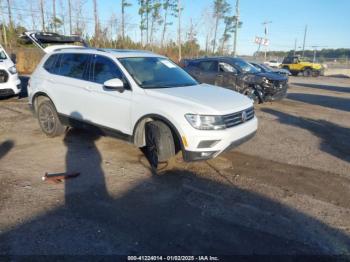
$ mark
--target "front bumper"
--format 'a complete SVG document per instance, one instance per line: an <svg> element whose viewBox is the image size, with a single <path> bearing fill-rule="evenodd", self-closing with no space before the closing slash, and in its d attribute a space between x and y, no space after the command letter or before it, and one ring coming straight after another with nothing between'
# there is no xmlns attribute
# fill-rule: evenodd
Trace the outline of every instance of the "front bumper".
<svg viewBox="0 0 350 262"><path fill-rule="evenodd" d="M186 137L189 143L189 146L183 150L183 157L185 161L191 161L204 160L216 157L223 152L231 149L247 141L253 137L256 133L257 127L258 122L256 116L254 118L242 124L233 127L218 131L200 131L196 134ZM207 141L217 141L211 147L203 148L199 146L202 142L206 142Z"/></svg>
<svg viewBox="0 0 350 262"><path fill-rule="evenodd" d="M21 89L21 82L17 75L13 75L9 77L8 81L4 83L0 83L0 96L8 96L17 95L20 93Z"/></svg>
<svg viewBox="0 0 350 262"><path fill-rule="evenodd" d="M283 83L283 84L265 85L263 85L264 99L264 101L268 102L269 101L275 101L284 99L286 97L288 88L288 83Z"/></svg>
<svg viewBox="0 0 350 262"><path fill-rule="evenodd" d="M232 142L228 147L221 151L205 151L201 152L193 151L186 151L186 149L183 153L183 159L188 162L193 161L207 160L213 158L217 156L223 152L226 152L231 150L248 141L254 137L256 133L256 131L244 137Z"/></svg>

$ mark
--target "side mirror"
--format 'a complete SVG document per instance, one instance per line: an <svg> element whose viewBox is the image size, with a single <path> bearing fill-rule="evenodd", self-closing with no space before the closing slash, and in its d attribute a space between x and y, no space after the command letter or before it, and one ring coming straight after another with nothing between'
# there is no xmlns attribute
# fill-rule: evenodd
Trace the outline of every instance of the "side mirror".
<svg viewBox="0 0 350 262"><path fill-rule="evenodd" d="M109 90L115 90L121 93L123 93L125 91L124 84L122 80L118 78L113 78L115 79L112 79L105 81L103 85L104 87L105 88Z"/></svg>
<svg viewBox="0 0 350 262"><path fill-rule="evenodd" d="M15 65L17 61L16 60L16 54L15 53L11 53L10 56L10 58Z"/></svg>

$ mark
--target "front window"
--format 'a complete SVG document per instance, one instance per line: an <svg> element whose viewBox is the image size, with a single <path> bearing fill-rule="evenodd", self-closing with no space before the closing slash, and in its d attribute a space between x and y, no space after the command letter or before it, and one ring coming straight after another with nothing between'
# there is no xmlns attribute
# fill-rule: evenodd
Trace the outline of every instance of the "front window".
<svg viewBox="0 0 350 262"><path fill-rule="evenodd" d="M258 73L259 71L252 65L245 61L241 59L235 59L231 62L237 67L244 73Z"/></svg>
<svg viewBox="0 0 350 262"><path fill-rule="evenodd" d="M231 65L224 62L220 62L219 65L220 72L235 73L237 73L237 70Z"/></svg>
<svg viewBox="0 0 350 262"><path fill-rule="evenodd" d="M97 83L103 84L106 81L114 78L118 78L122 80L123 80L123 75L122 73L114 62L110 59L106 57L101 56L97 56L94 61L93 79L92 80Z"/></svg>
<svg viewBox="0 0 350 262"><path fill-rule="evenodd" d="M2 60L7 59L7 57L4 51L0 51L0 59Z"/></svg>
<svg viewBox="0 0 350 262"><path fill-rule="evenodd" d="M260 64L257 66L263 69L263 71L268 72L273 72L272 68L264 64Z"/></svg>
<svg viewBox="0 0 350 262"><path fill-rule="evenodd" d="M176 87L197 85L198 83L186 72L171 61L165 58L157 57L132 57L128 58L118 58L121 63L141 88L149 89L154 88L169 88Z"/></svg>

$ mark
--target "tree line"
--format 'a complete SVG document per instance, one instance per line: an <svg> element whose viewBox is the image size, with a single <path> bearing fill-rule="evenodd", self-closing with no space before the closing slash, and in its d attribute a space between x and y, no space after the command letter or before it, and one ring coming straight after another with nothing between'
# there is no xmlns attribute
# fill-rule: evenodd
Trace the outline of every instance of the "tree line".
<svg viewBox="0 0 350 262"><path fill-rule="evenodd" d="M316 50L317 57L316 55L316 57L317 61L322 62L333 60L338 60L346 62L350 61L350 48L338 48L336 49L326 49ZM301 55L302 51L298 51L294 52L294 50L289 50L291 51L268 51L267 54L270 57L281 57L290 56L294 55L294 53L297 55ZM312 60L314 55L315 50L305 50L304 53L304 57L306 57ZM254 54L257 56L263 56L262 52Z"/></svg>
<svg viewBox="0 0 350 262"><path fill-rule="evenodd" d="M201 21L194 22L192 19L185 24L182 17L183 7L180 0L122 0L116 1L115 6L119 5L120 13L112 12L110 17L101 17L99 10L99 2L95 0L36 0L28 1L28 6L22 7L20 0L0 0L0 41L4 46L15 47L20 45L17 40L19 34L28 30L36 30L54 32L65 34L75 34L80 35L93 46L100 47L125 48L143 48L174 56L181 57L218 54L231 54L233 45L230 41L236 29L242 27L242 22L238 20L231 5L225 0L213 0L211 6L201 11ZM204 48L199 47L198 34L205 35L205 43ZM140 18L137 25L129 23L130 17L136 15ZM131 28L137 28L139 33L136 39L129 34ZM85 13L92 13L94 17L87 17ZM131 12L131 7L137 10L137 14ZM93 10L87 11L90 3ZM176 31L176 36L170 32ZM94 26L89 28L90 24Z"/></svg>

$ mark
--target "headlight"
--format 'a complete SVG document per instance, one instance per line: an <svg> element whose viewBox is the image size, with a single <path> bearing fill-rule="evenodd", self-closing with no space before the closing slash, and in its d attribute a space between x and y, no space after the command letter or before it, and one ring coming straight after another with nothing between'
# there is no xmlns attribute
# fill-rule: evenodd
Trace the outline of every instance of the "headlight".
<svg viewBox="0 0 350 262"><path fill-rule="evenodd" d="M194 128L202 130L218 130L225 129L226 127L223 119L222 116L205 115L191 114L186 114L185 117L187 120Z"/></svg>
<svg viewBox="0 0 350 262"><path fill-rule="evenodd" d="M264 83L268 84L271 82L265 77L264 76L262 80L263 82Z"/></svg>
<svg viewBox="0 0 350 262"><path fill-rule="evenodd" d="M13 67L8 68L8 71L12 74L16 74L17 72L17 70L15 66L11 66Z"/></svg>

